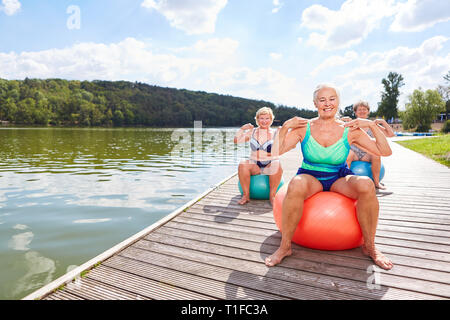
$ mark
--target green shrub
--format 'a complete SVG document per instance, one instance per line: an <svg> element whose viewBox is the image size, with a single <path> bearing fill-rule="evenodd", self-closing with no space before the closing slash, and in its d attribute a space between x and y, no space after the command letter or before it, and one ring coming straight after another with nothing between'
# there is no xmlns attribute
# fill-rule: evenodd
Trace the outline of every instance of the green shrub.
<svg viewBox="0 0 450 320"><path fill-rule="evenodd" d="M441 132L445 133L449 133L450 131L450 120L446 120L446 122L444 124L443 129L442 127Z"/></svg>

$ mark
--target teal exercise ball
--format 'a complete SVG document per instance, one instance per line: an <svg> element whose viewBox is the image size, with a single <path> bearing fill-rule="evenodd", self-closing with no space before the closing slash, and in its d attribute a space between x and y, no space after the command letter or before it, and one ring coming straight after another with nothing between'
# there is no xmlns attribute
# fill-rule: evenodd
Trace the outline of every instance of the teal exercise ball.
<svg viewBox="0 0 450 320"><path fill-rule="evenodd" d="M269 199L270 193L269 176L267 175L252 175L250 179L250 189L249 187L250 194L250 198L252 199L265 200ZM238 187L241 194L242 196L243 192L240 181L238 183ZM277 191L279 190L284 183L283 179L281 179L280 183L277 189Z"/></svg>
<svg viewBox="0 0 450 320"><path fill-rule="evenodd" d="M367 176L371 178L373 181L372 171L370 162L362 161L353 161L350 168L355 175L363 176ZM379 180L380 181L382 180L385 174L385 168L382 162L381 164Z"/></svg>

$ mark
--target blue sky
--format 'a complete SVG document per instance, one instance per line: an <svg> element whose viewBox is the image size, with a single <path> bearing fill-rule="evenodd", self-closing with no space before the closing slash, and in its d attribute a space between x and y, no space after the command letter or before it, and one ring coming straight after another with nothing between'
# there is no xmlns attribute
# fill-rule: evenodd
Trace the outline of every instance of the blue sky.
<svg viewBox="0 0 450 320"><path fill-rule="evenodd" d="M270 101L277 104L313 109L312 92L318 83L333 83L341 89L341 108L365 98L375 110L382 90L381 80L392 70L403 75L405 83L401 90L400 109L404 107L408 95L418 88L433 89L446 83L443 77L450 69L450 1L433 0L188 0L0 0L0 78L12 79L35 78L57 78L88 80L97 79L139 81L161 86L205 91Z"/></svg>

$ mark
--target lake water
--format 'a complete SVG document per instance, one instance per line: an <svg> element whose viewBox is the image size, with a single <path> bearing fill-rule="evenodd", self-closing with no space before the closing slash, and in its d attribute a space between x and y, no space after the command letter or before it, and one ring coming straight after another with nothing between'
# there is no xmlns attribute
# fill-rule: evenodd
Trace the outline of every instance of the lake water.
<svg viewBox="0 0 450 320"><path fill-rule="evenodd" d="M235 146L232 141L236 128L203 129L197 124L195 128L181 129L142 129L138 128L116 129L19 128L0 128L0 299L19 299L34 291L162 218L236 171L238 162L248 154L248 145Z"/></svg>

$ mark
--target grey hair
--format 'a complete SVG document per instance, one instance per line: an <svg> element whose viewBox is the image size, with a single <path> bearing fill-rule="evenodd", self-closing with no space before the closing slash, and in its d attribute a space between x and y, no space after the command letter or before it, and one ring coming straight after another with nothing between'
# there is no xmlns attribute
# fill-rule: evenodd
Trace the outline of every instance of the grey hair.
<svg viewBox="0 0 450 320"><path fill-rule="evenodd" d="M353 104L353 108L354 112L356 112L359 106L363 106L367 108L368 110L369 111L370 111L370 107L368 102L363 100L361 100L357 101L357 102Z"/></svg>
<svg viewBox="0 0 450 320"><path fill-rule="evenodd" d="M330 84L319 84L316 88L313 93L313 100L316 101L318 93L321 89L328 88L335 90L340 103L340 92L338 88L334 85Z"/></svg>

